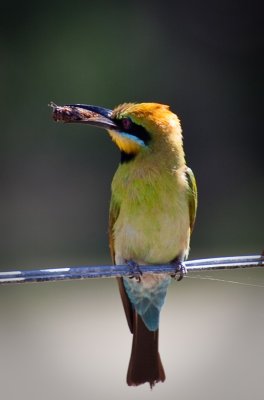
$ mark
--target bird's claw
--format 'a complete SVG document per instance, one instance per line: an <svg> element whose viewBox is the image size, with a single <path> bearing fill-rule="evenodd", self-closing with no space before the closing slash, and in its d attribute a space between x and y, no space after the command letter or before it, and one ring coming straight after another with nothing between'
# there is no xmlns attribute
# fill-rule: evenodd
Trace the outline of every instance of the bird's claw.
<svg viewBox="0 0 264 400"><path fill-rule="evenodd" d="M135 261L131 260L125 260L126 263L129 268L129 278L132 279L134 278L137 282L141 282L142 271L140 270L139 266Z"/></svg>
<svg viewBox="0 0 264 400"><path fill-rule="evenodd" d="M176 260L171 263L174 265L175 265L175 272L172 274L171 275L172 278L177 279L177 281L181 281L186 273L187 275L187 270L185 265L184 262L177 260Z"/></svg>

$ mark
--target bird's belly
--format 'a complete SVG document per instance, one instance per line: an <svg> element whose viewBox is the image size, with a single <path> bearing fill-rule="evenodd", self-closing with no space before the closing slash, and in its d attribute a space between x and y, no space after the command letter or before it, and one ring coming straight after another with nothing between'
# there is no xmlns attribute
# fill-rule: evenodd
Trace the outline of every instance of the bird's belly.
<svg viewBox="0 0 264 400"><path fill-rule="evenodd" d="M187 205L182 207L174 209L161 210L157 208L151 211L142 209L140 212L129 216L120 214L114 228L115 246L115 260L118 265L126 260L133 260L140 264L165 263L169 262L178 256L184 256L188 253L190 232L189 227L189 218Z"/></svg>

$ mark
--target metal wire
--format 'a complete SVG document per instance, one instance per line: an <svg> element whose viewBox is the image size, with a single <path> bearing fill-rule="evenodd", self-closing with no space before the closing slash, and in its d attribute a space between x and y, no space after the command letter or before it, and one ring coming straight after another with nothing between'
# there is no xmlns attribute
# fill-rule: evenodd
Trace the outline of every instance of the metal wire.
<svg viewBox="0 0 264 400"><path fill-rule="evenodd" d="M131 268L127 265L98 265L96 266L69 266L61 268L54 268L30 270L18 270L14 271L0 272L0 284L18 284L32 282L43 282L67 280L78 280L92 278L107 278L125 276L131 276ZM227 257L215 258L211 258L185 261L184 265L188 273L206 271L245 268L259 268L264 267L264 255L250 255L246 256ZM139 266L142 273L152 273L156 274L161 273L175 273L175 265L169 264L164 265L145 265Z"/></svg>

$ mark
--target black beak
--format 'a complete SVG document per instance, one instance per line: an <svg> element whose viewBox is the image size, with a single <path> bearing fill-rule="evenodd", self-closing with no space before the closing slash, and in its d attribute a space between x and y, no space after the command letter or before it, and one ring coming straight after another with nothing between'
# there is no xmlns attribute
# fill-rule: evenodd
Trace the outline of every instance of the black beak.
<svg viewBox="0 0 264 400"><path fill-rule="evenodd" d="M82 104L68 104L67 106L85 110L89 111L94 114L86 120L86 118L85 118L75 122L85 123L88 124L107 129L117 129L117 127L113 120L111 119L112 111L112 110L98 106Z"/></svg>
<svg viewBox="0 0 264 400"><path fill-rule="evenodd" d="M103 128L109 130L114 130L118 128L114 121L111 118L112 114L112 110L97 106L92 105L80 104L68 104L64 106L58 106L51 102L50 105L53 109L53 118L57 121L62 121L68 123L82 123L92 125Z"/></svg>

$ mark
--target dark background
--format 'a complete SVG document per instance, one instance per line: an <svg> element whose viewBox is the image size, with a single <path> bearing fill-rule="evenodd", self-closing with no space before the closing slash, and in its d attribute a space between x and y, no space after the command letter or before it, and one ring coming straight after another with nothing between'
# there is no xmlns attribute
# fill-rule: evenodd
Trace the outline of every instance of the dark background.
<svg viewBox="0 0 264 400"><path fill-rule="evenodd" d="M55 124L47 105L51 100L59 104L78 102L99 105L111 108L123 102L140 102L151 101L169 104L181 119L188 164L196 174L199 192L199 204L197 221L191 244L191 258L234 255L257 254L263 250L263 211L264 195L263 172L263 14L260 1L221 1L129 2L85 1L7 2L0 5L0 83L1 87L0 106L1 127L0 136L0 266L1 270L99 263L109 263L107 228L110 182L119 161L118 151L103 131L83 126ZM85 288L108 293L110 282L87 283L39 285L16 288L6 287L2 291L7 298L12 297L11 310L4 309L5 324L14 317L12 313L25 297L44 303L48 293L49 299L63 298L59 312L68 315L62 303L68 304L81 291L85 304ZM39 318L39 325L45 323L39 312L27 311L28 320ZM124 328L122 335L128 335L120 306L118 317ZM120 375L123 380L128 359L127 353ZM69 322L61 319L62 332L67 331ZM7 330L7 338L12 330L23 336L17 324L14 329ZM88 398L86 386L77 398ZM208 290L214 291L215 284L208 282ZM18 337L9 343L11 352ZM226 299L226 308L220 308L224 314L230 305ZM197 288L198 282L191 292L194 299ZM30 396L25 389L19 396ZM198 326L189 322L191 331ZM119 378L114 377L115 385L120 384ZM223 296L220 283L219 300ZM223 357L223 366L230 363ZM8 394L5 399L18 398ZM222 278L229 279L228 271ZM246 280L256 278L249 274ZM127 390L122 379L125 396ZM208 327L211 320L208 313ZM119 306L119 300L113 288Z"/></svg>

